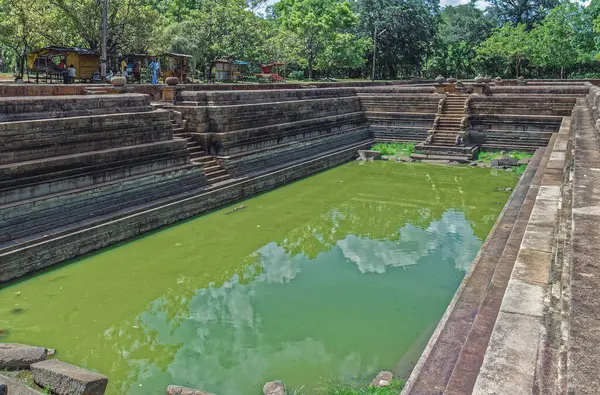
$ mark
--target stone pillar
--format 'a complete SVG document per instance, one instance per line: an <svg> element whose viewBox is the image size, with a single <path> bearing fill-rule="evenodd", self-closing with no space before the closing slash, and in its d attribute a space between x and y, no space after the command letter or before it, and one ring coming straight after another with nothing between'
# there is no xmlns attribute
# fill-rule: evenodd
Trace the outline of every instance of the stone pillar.
<svg viewBox="0 0 600 395"><path fill-rule="evenodd" d="M166 101L173 102L175 101L175 91L176 93L175 87L169 86L165 87L162 87L162 101Z"/></svg>
<svg viewBox="0 0 600 395"><path fill-rule="evenodd" d="M445 94L446 92L446 84L442 83L443 84L435 84L435 92L438 94Z"/></svg>

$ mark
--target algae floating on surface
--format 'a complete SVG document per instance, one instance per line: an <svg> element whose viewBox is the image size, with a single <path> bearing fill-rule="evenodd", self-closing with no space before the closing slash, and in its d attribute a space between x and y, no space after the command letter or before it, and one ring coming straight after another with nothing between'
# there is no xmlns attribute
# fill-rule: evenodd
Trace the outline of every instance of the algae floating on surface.
<svg viewBox="0 0 600 395"><path fill-rule="evenodd" d="M61 360L98 371L109 377L109 394L163 394L168 384L178 384L224 395L256 394L267 380L282 379L290 389L302 387L307 395L330 379L370 380L377 372L407 365L406 357L416 359L428 332L437 324L500 211L510 194L497 189L515 186L517 179L513 174L476 168L378 162L362 164L350 163L225 208L127 242L0 288L0 328L4 329L2 341L36 344L56 349ZM241 205L253 208L222 215ZM18 307L20 314L9 313Z"/></svg>

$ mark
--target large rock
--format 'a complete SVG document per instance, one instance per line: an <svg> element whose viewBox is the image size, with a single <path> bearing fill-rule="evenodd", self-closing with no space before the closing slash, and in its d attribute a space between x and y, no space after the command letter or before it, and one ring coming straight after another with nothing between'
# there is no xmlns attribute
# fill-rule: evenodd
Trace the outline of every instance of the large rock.
<svg viewBox="0 0 600 395"><path fill-rule="evenodd" d="M386 371L382 371L377 374L377 375L373 380L371 384L372 386L379 387L383 387L388 386L390 385L393 378L393 376L392 372Z"/></svg>
<svg viewBox="0 0 600 395"><path fill-rule="evenodd" d="M167 395L214 395L214 394L190 388L188 388L176 385L169 385L167 388Z"/></svg>
<svg viewBox="0 0 600 395"><path fill-rule="evenodd" d="M47 356L47 349L45 348L25 345L14 343L0 343L0 369L12 370L15 369L28 369L31 364L45 360Z"/></svg>
<svg viewBox="0 0 600 395"><path fill-rule="evenodd" d="M48 388L53 394L64 395L102 395L105 393L108 381L107 377L80 367L75 366L58 360L47 360L30 365L34 380L38 385L44 388Z"/></svg>
<svg viewBox="0 0 600 395"><path fill-rule="evenodd" d="M274 381L268 382L263 386L263 394L266 395L285 395L285 387L282 381L278 380Z"/></svg>
<svg viewBox="0 0 600 395"><path fill-rule="evenodd" d="M364 161L371 160L377 160L381 159L381 153L377 151L369 150L359 150L358 153L360 159Z"/></svg>

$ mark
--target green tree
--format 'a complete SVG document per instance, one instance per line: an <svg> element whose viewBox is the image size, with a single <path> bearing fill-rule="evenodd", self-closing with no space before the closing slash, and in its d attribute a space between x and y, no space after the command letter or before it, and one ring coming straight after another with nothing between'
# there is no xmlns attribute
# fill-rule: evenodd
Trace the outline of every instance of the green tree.
<svg viewBox="0 0 600 395"><path fill-rule="evenodd" d="M582 52L587 52L593 49L593 38L586 34L586 24L590 26L592 24L582 19L585 15L577 5L569 2L564 2L552 9L543 22L531 31L532 53L532 65L545 69L559 69L561 78L565 78L565 70L575 65L582 57Z"/></svg>
<svg viewBox="0 0 600 395"><path fill-rule="evenodd" d="M46 12L49 16L42 33L49 43L56 45L71 45L82 46L99 51L101 44L101 2L94 0L48 0L50 5ZM136 0L124 0L120 1L109 1L108 15L107 19L108 23L107 49L109 53L115 53L131 51L138 52L143 52L152 48L153 40L162 23L162 19L159 13L152 7Z"/></svg>
<svg viewBox="0 0 600 395"><path fill-rule="evenodd" d="M255 59L260 57L267 22L255 15L252 11L248 9L245 0L206 0L199 9L190 12L190 15L181 22L172 24L166 28L163 37L167 39L166 45L172 50L193 55L198 62L204 66L205 72L215 58L224 57L231 57L239 59Z"/></svg>
<svg viewBox="0 0 600 395"><path fill-rule="evenodd" d="M541 22L550 9L554 7L558 4L559 0L490 0L491 8L490 10L494 17L498 19L502 23L510 23L516 26L519 24L525 24L528 29L532 28L535 23Z"/></svg>
<svg viewBox="0 0 600 395"><path fill-rule="evenodd" d="M371 40L366 38L357 38L354 34L348 33L340 33L335 35L334 39L325 49L321 55L317 59L315 63L314 68L321 71L342 73L349 70L359 68L365 64L365 55L372 45Z"/></svg>
<svg viewBox="0 0 600 395"><path fill-rule="evenodd" d="M9 49L15 54L18 70L19 78L23 77L25 66L27 52L35 46L39 45L43 40L39 33L39 29L45 25L43 19L45 4L42 0L0 0L0 34L0 44Z"/></svg>
<svg viewBox="0 0 600 395"><path fill-rule="evenodd" d="M328 46L334 44L338 34L343 33L357 22L357 16L352 12L349 2L341 0L280 0L274 7L275 17L281 28L290 33L295 35L299 44L298 50L300 55L305 60L310 80L313 76L313 70L315 62Z"/></svg>
<svg viewBox="0 0 600 395"><path fill-rule="evenodd" d="M439 74L461 78L472 76L474 72L474 60L476 55L475 48L488 37L494 25L493 19L476 7L475 0L469 3L455 6L447 6L441 11L438 30L436 50L431 62L433 74Z"/></svg>
<svg viewBox="0 0 600 395"><path fill-rule="evenodd" d="M520 77L523 64L530 59L532 52L530 35L523 23L515 26L506 24L501 27L493 30L492 34L477 48L477 60L485 72L491 74L495 74L499 72L503 66L508 66L514 69L516 78ZM501 74L507 74L506 72Z"/></svg>
<svg viewBox="0 0 600 395"><path fill-rule="evenodd" d="M386 75L391 78L397 78L399 74L406 76L419 71L427 55L431 50L436 31L436 13L439 5L438 1L408 0L355 0L355 7L361 16L360 23L360 36L365 37L372 37L377 31L376 63L380 65L381 76Z"/></svg>

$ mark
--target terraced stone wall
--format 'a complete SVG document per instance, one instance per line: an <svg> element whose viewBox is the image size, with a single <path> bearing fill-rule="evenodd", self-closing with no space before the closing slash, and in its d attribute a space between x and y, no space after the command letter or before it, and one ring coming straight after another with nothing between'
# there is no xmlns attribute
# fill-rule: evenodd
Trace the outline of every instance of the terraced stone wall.
<svg viewBox="0 0 600 395"><path fill-rule="evenodd" d="M559 88L527 89L518 94L494 94L490 96L472 96L469 100L469 129L471 141L480 145L485 149L514 149L534 152L536 148L547 146L551 136L559 130L563 117L570 115L578 97L586 93L589 87L584 86L575 88L567 87L559 94L539 94L539 92L553 92Z"/></svg>
<svg viewBox="0 0 600 395"><path fill-rule="evenodd" d="M11 254L15 251L75 229L89 226L142 209L148 205L193 190L200 190L206 183L202 166L190 163L186 140L173 139L173 129L168 110L153 110L148 95L129 95L65 96L57 97L17 97L0 99L0 207L0 268L12 261ZM20 273L28 272L26 264ZM0 281L7 280L4 271Z"/></svg>
<svg viewBox="0 0 600 395"><path fill-rule="evenodd" d="M217 161L232 175L238 176L264 172L336 150L370 141L371 137L361 105L360 99L352 89L342 88L311 89L252 91L182 92L178 95L184 99L176 109L182 113L187 122L188 129L203 146L207 154L215 156ZM210 105L195 106L199 103Z"/></svg>

